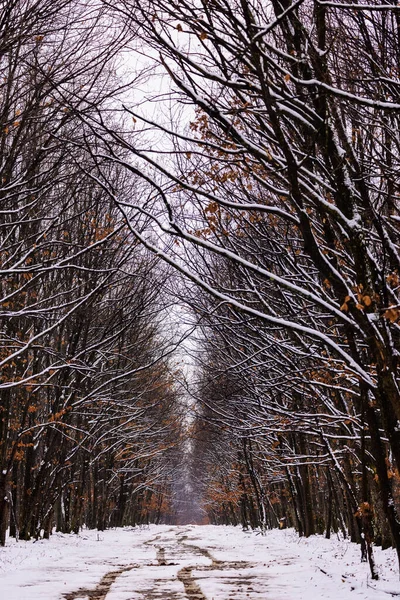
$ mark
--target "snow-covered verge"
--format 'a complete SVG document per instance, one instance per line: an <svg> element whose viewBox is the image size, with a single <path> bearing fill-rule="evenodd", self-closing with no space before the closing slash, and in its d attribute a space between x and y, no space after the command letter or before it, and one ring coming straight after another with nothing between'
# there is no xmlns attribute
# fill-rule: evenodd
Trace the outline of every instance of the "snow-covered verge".
<svg viewBox="0 0 400 600"><path fill-rule="evenodd" d="M391 549L383 551L379 548L373 548L381 579L377 582L371 580L368 564L360 562L360 547L348 541L335 538L327 540L322 536L314 536L310 538L300 538L294 530L271 530L262 535L252 532L246 533L232 527L207 528L207 535L202 535L199 529L193 530L190 536L192 543L207 549L217 560L228 561L241 560L249 563L251 568L242 568L236 571L236 577L249 578L252 588L260 593L262 598L274 600L356 600L387 600L394 595L400 597L400 586L396 552ZM228 597L217 593L224 591L223 577L208 578L200 585L207 597L218 599ZM222 574L228 577L228 570ZM192 571L195 578L197 571Z"/></svg>
<svg viewBox="0 0 400 600"><path fill-rule="evenodd" d="M154 559L155 550L144 543L155 536L154 530L137 528L133 530L125 529L102 531L84 530L79 535L54 533L49 540L40 540L36 542L17 542L9 538L6 547L0 549L0 600L59 600L68 592L74 591L82 587L94 589L105 574L136 562Z"/></svg>
<svg viewBox="0 0 400 600"><path fill-rule="evenodd" d="M192 568L191 574L208 600L246 599L277 600L386 600L394 594L400 595L400 588L395 551L374 549L381 577L379 582L371 582L367 565L361 564L359 547L344 540L326 540L322 537L300 538L291 530L269 532L264 536L232 527L194 526L177 527L165 526L152 526L147 529L122 529L103 532L85 531L78 535L54 534L49 541L21 542L10 540L8 546L0 549L0 600L61 600L69 592L75 592L80 589L93 590L107 573L120 571L110 585L106 600L150 600L154 598L187 599L179 574L182 567ZM90 596L83 594L74 598L84 600ZM160 547L163 554L165 561L160 561ZM209 551L201 554L200 549Z"/></svg>

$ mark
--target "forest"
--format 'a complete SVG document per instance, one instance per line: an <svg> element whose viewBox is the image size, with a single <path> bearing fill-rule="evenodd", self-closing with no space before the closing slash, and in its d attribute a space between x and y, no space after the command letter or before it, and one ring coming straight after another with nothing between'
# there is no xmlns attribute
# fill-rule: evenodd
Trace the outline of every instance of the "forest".
<svg viewBox="0 0 400 600"><path fill-rule="evenodd" d="M232 524L260 531L291 526L302 536L339 534L361 545L361 559L369 562L372 578L377 578L373 546L395 547L400 563L400 7L395 0L117 0L0 0L0 546L9 536L24 540L50 536L52 531L77 532L84 526L101 529L152 522Z"/></svg>

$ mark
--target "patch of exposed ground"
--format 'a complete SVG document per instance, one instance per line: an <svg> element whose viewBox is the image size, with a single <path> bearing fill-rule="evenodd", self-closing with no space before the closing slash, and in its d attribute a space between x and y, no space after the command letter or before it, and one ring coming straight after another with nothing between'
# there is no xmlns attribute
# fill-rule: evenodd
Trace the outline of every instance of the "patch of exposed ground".
<svg viewBox="0 0 400 600"><path fill-rule="evenodd" d="M161 547L159 547L157 551L157 560L159 565L162 566L168 565L167 564L165 557L165 548Z"/></svg>
<svg viewBox="0 0 400 600"><path fill-rule="evenodd" d="M181 569L178 573L178 578L184 586L185 592L188 600L207 600L192 575L192 570L196 568L197 569L201 569L198 566L194 567L189 566Z"/></svg>

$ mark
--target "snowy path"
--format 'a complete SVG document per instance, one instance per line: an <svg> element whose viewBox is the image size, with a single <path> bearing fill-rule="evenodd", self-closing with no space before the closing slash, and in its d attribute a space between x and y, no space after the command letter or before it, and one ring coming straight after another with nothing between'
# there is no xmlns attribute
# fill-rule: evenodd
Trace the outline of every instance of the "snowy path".
<svg viewBox="0 0 400 600"><path fill-rule="evenodd" d="M122 568L118 571L112 571L104 576L95 590L86 590L80 589L64 595L65 600L77 600L83 598L91 600L132 600L136 599L157 600L208 600L201 589L197 580L212 579L216 575L220 576L222 571L228 571L229 584L236 583L238 588L251 588L243 574L236 571L249 565L241 561L220 561L214 558L208 549L199 547L189 538L190 528L181 527L168 529L144 542L144 545L155 552L155 560L148 560L144 559L140 562Z"/></svg>
<svg viewBox="0 0 400 600"><path fill-rule="evenodd" d="M50 541L10 543L8 547L0 549L0 600L264 600L360 600L387 600L400 590L395 558L393 551L377 552L377 561L380 566L382 578L374 587L369 579L367 566L359 563L359 549L349 542L319 538L299 539L293 531L273 531L264 536L242 532L240 528L203 526L168 527L160 526L147 529L127 529L102 532L84 531L79 536L54 534Z"/></svg>

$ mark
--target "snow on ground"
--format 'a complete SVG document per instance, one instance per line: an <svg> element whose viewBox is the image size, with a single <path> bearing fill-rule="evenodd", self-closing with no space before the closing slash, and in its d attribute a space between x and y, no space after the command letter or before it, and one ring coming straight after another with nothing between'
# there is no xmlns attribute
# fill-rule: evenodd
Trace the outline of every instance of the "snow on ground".
<svg viewBox="0 0 400 600"><path fill-rule="evenodd" d="M143 544L150 536L148 531L113 531L104 532L84 531L77 535L52 534L50 541L40 540L36 542L17 542L9 538L7 547L0 549L0 600L58 600L67 592L73 591L81 587L95 587L98 582L107 572L154 555L153 549Z"/></svg>
<svg viewBox="0 0 400 600"><path fill-rule="evenodd" d="M200 528L193 528L189 536L192 543L209 550L216 560L225 561L244 561L249 563L249 567L239 568L234 574L235 579L242 578L243 596L231 596L236 599L249 597L246 587L253 595L256 590L260 595L249 596L274 600L367 600L386 600L394 594L400 596L400 583L395 550L382 551L379 547L374 549L381 578L379 582L371 581L368 565L360 562L360 547L346 540L333 539L327 540L322 536L314 536L310 538L301 538L292 530L278 530L268 531L264 537L253 532L246 533L232 527L207 527L207 535L202 535ZM232 571L225 571L221 574L208 574L207 580L201 581L201 587L207 597L222 600L230 596L223 580L233 576ZM202 574L193 571L194 577Z"/></svg>
<svg viewBox="0 0 400 600"><path fill-rule="evenodd" d="M375 549L376 559L381 575L380 582L371 581L367 564L360 564L360 548L346 540L327 540L318 536L309 539L299 538L293 530L271 531L264 536L232 527L196 526L152 526L148 528L128 528L101 532L84 530L78 535L53 534L49 541L23 542L8 541L8 546L0 549L0 600L87 600L91 598L105 598L109 600L182 600L196 597L195 593L201 591L207 600L361 600L387 600L395 593L400 596L400 586L395 551ZM99 596L89 594L98 589Z"/></svg>

